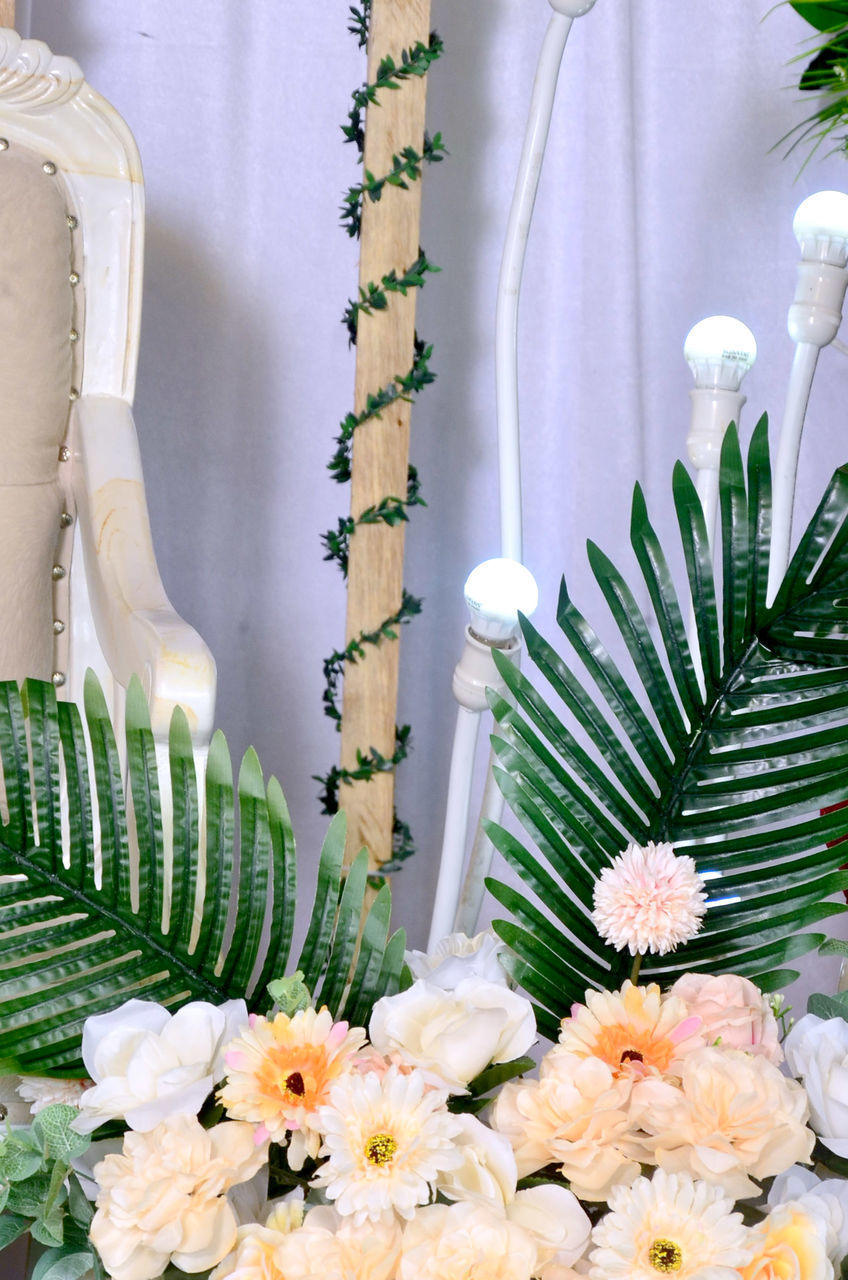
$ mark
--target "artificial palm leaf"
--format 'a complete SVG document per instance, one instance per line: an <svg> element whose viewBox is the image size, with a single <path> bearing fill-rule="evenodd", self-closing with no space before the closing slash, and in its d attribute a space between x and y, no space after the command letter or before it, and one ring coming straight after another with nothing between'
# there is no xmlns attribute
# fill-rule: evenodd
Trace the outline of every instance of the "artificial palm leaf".
<svg viewBox="0 0 848 1280"><path fill-rule="evenodd" d="M0 684L0 750L6 807L0 834L0 1058L5 1070L72 1075L80 1066L80 1036L85 1017L110 1010L132 995L176 1007L190 998L219 1002L246 994L249 1006L268 1008L267 982L300 967L313 994L337 1015L365 1020L375 999L397 989L405 949L402 932L389 939L389 888L380 889L359 933L368 874L364 849L348 873L343 871L344 817L332 821L319 861L314 908L300 960L290 963L295 907L295 847L286 803L276 779L266 785L254 750L245 753L236 790L228 750L220 731L212 739L206 772L202 821L189 728L180 709L173 716L169 746L174 858L168 859L154 741L141 685L133 681L126 703L126 757L131 804L125 795L122 764L100 686L90 673L85 688L86 736L77 706L57 701L52 684L27 680L22 697L13 681Z"/></svg>
<svg viewBox="0 0 848 1280"><path fill-rule="evenodd" d="M632 963L601 940L588 917L596 878L628 842L668 841L710 875L711 902L700 935L669 957L647 956L641 975L666 984L687 970L740 972L771 991L798 975L787 964L822 942L822 935L803 931L846 907L827 898L848 884L845 849L828 845L846 834L846 812L820 812L848 797L848 467L837 471L799 545L772 607L765 606L772 507L766 419L753 432L746 477L734 427L725 435L720 474L721 531L720 568L715 574L700 500L687 471L677 464L673 492L696 621L695 653L686 638L689 601L680 601L638 485L632 508L631 541L656 621L654 628L619 571L590 543L589 560L630 658L629 669L616 662L562 585L557 620L576 658L568 662L523 619L528 653L568 716L506 660L497 662L510 696L493 695L499 782L508 802L538 847L534 853L501 826L490 828L494 843L534 897L492 880L488 888L513 917L494 926L513 949L515 974L538 1004L547 1032L588 987L618 986Z"/></svg>

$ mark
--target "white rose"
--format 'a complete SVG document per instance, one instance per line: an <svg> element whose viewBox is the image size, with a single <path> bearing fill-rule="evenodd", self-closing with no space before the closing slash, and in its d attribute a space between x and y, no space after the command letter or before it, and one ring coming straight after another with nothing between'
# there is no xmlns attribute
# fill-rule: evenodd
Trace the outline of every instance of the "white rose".
<svg viewBox="0 0 848 1280"><path fill-rule="evenodd" d="M827 1253L838 1274L842 1260L848 1255L848 1182L841 1178L821 1179L811 1170L795 1164L776 1178L768 1196L768 1206L773 1209L791 1203L797 1205L809 1216L821 1219L825 1228Z"/></svg>
<svg viewBox="0 0 848 1280"><path fill-rule="evenodd" d="M824 1145L840 1157L848 1157L848 1024L841 1018L825 1020L808 1013L792 1028L784 1044L787 1064L794 1075L800 1078L808 1095L812 1124Z"/></svg>
<svg viewBox="0 0 848 1280"><path fill-rule="evenodd" d="M179 1114L196 1115L216 1082L225 1076L223 1049L247 1021L247 1008L243 1000L229 1001L219 1007L203 1002L190 1002L173 1014L154 1002L132 999L111 1013L90 1017L84 1025L82 1045L83 1061L95 1085L80 1097L80 1115L73 1128L88 1134L110 1119L124 1118L131 1129L147 1133L168 1116Z"/></svg>
<svg viewBox="0 0 848 1280"><path fill-rule="evenodd" d="M454 990L459 983L470 976L500 985L507 985L507 974L497 957L505 945L488 931L484 931L471 938L462 933L451 934L442 939L430 953L409 950L404 958L414 978L422 978L445 990Z"/></svg>
<svg viewBox="0 0 848 1280"><path fill-rule="evenodd" d="M457 1201L475 1201L487 1204L506 1205L514 1199L517 1180L516 1162L509 1140L503 1135L492 1130L475 1117L462 1113L454 1118L463 1126L454 1140L454 1145L462 1154L463 1162L459 1167L442 1173L437 1182L437 1189L450 1199Z"/></svg>
<svg viewBox="0 0 848 1280"><path fill-rule="evenodd" d="M535 1019L530 1001L505 987L474 977L464 979L450 993L422 978L401 994L380 999L374 1007L369 1028L370 1041L384 1055L395 1053L427 1073L433 1083L448 1086L453 1092L463 1092L466 1085L490 1064L509 1061L526 1053L536 1037Z"/></svg>
<svg viewBox="0 0 848 1280"><path fill-rule="evenodd" d="M518 1192L505 1208L508 1219L524 1228L536 1242L538 1254L537 1271L533 1273L544 1280L559 1273L560 1268L570 1268L583 1257L590 1243L592 1226L591 1221L574 1194L566 1188L552 1184L544 1184Z"/></svg>

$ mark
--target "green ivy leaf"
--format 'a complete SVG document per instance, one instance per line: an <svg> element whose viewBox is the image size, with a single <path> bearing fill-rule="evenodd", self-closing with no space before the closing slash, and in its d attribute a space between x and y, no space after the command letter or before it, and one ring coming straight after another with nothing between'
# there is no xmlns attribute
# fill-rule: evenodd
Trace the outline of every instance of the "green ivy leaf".
<svg viewBox="0 0 848 1280"><path fill-rule="evenodd" d="M31 1130L34 1138L47 1152L52 1159L68 1164L87 1150L91 1141L90 1136L77 1133L70 1127L79 1114L77 1108L64 1104L52 1104L38 1112L32 1123Z"/></svg>
<svg viewBox="0 0 848 1280"><path fill-rule="evenodd" d="M8 1204L11 1211L29 1216L34 1218L38 1216L49 1193L51 1184L51 1175L44 1173L36 1173L23 1181L13 1183L10 1188Z"/></svg>
<svg viewBox="0 0 848 1280"><path fill-rule="evenodd" d="M64 1243L64 1221L65 1215L63 1207L55 1202L44 1215L37 1218L33 1223L30 1232L33 1238L38 1243L49 1247L60 1246Z"/></svg>
<svg viewBox="0 0 848 1280"><path fill-rule="evenodd" d="M29 1229L31 1219L11 1212L4 1212L0 1218L0 1251L5 1248Z"/></svg>
<svg viewBox="0 0 848 1280"><path fill-rule="evenodd" d="M94 1267L94 1255L92 1251L69 1251L61 1248L48 1250L37 1262L32 1272L31 1280L78 1280Z"/></svg>
<svg viewBox="0 0 848 1280"><path fill-rule="evenodd" d="M0 1178L14 1183L23 1181L44 1167L44 1159L41 1151L36 1149L27 1135L10 1135L0 1145Z"/></svg>

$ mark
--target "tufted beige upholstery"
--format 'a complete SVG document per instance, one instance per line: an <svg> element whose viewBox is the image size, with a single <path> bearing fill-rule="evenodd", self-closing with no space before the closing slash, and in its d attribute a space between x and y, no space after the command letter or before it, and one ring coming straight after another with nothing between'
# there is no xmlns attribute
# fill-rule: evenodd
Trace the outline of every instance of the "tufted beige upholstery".
<svg viewBox="0 0 848 1280"><path fill-rule="evenodd" d="M61 486L59 452L67 433L75 344L70 341L77 301L70 280L72 265L72 230L60 177L44 170L42 157L15 146L0 150L0 677L20 680L29 675L49 679L53 670L54 566L64 500Z"/></svg>

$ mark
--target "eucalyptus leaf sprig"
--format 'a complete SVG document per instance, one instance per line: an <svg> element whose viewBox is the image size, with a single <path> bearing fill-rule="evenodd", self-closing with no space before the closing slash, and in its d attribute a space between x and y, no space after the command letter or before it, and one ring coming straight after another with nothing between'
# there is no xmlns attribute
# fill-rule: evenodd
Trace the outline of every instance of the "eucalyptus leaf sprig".
<svg viewBox="0 0 848 1280"><path fill-rule="evenodd" d="M424 387L436 380L429 364L433 349L415 333L413 367L383 387L367 395L364 409L343 418L328 468L335 482L346 483L351 479L352 441L356 430L398 401L413 402ZM360 235L364 201L379 202L387 185L406 190L421 177L424 165L440 161L446 152L441 133L425 134L420 151L410 143L393 156L390 172L377 176L366 169L361 182L348 188L341 209L341 223L352 238ZM365 139L365 110L383 90L395 90L409 78L424 76L443 51L443 41L432 31L427 44L419 42L402 52L399 62L387 55L379 63L375 80L355 90L346 124L341 125L345 141L356 143L359 165L363 162ZM335 650L323 662L324 687L322 698L325 713L341 730L342 714L339 704L339 690L346 664L366 657L367 647L398 640L398 630L421 611L422 601L404 588L399 609L373 630L354 636L343 649ZM381 523L392 526L407 522L409 507L425 505L416 468L408 467L406 495L388 494L356 516L339 517L337 525L321 535L326 560L335 561L345 579L348 571L350 539L358 526ZM382 276L379 283L369 282L347 306L342 318L351 346L356 344L360 316L388 311L391 294L406 295L410 289L423 287L427 276L439 270L420 248L418 258L399 274L394 269ZM411 726L399 724L395 731L395 749L391 756L384 756L373 748L357 750L355 769L333 766L325 775L312 775L322 788L318 796L324 813L333 814L339 810L339 786L391 771L407 757L411 743ZM410 830L395 812L393 821L392 860L382 866L382 871L394 871L415 851ZM360 48L367 46L372 0L361 0L360 6L350 6L349 32L356 37Z"/></svg>

